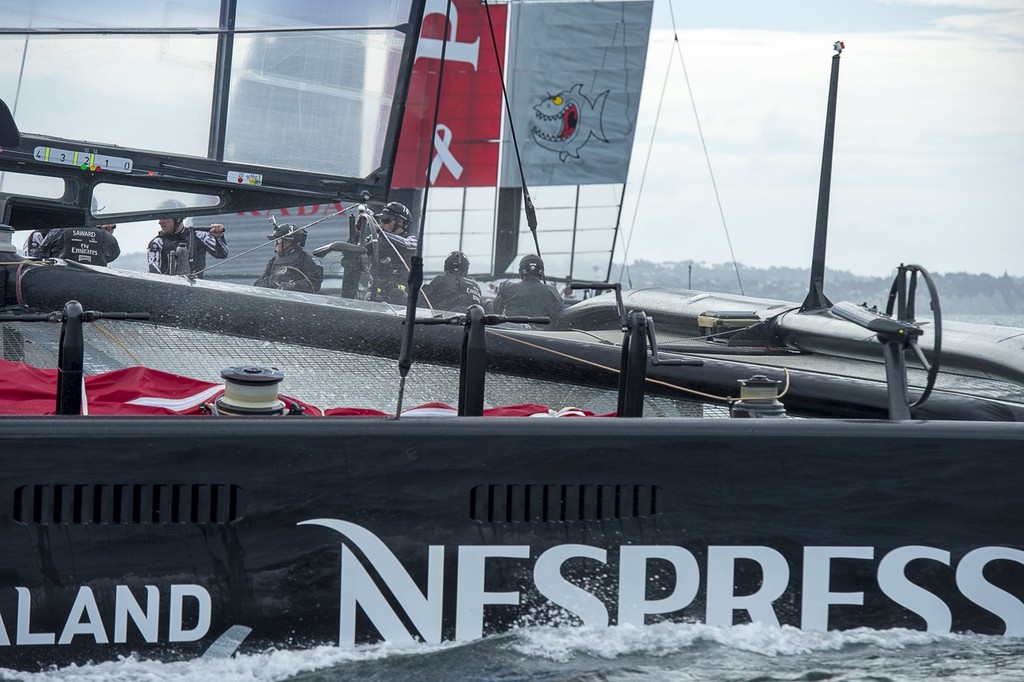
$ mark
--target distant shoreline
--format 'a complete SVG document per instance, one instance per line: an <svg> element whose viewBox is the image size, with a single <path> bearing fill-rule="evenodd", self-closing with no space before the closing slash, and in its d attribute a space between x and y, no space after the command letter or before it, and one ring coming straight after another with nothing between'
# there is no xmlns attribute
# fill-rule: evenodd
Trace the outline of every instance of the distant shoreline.
<svg viewBox="0 0 1024 682"><path fill-rule="evenodd" d="M809 283L809 270L796 268L757 268L739 267L742 291L733 265L682 262L670 263L656 263L637 261L624 270L619 264L612 267L613 276L622 271L623 288L662 287L676 289L690 289L789 301L801 301L805 298ZM996 276L984 274L950 273L931 273L936 283L942 311L948 318L987 324L1024 327L1024 277ZM825 293L834 303L843 300L877 306L884 310L893 278L856 275L848 272L825 269ZM147 268L146 253L124 253L111 267L145 272ZM922 287L918 294L919 306L927 306L926 290ZM227 280L248 284L259 275L254 272L250 280L238 279Z"/></svg>

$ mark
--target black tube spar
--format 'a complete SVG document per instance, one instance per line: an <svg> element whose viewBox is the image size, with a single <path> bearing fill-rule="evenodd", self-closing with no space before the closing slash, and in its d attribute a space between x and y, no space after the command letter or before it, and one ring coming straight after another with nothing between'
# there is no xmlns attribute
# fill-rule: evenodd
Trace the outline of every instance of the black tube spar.
<svg viewBox="0 0 1024 682"><path fill-rule="evenodd" d="M833 305L823 293L827 235L827 227L831 177L840 56L844 46L843 41L836 41L832 48L837 52L832 58L831 74L819 188L819 192L809 291L801 308L801 312L816 311L829 308Z"/></svg>

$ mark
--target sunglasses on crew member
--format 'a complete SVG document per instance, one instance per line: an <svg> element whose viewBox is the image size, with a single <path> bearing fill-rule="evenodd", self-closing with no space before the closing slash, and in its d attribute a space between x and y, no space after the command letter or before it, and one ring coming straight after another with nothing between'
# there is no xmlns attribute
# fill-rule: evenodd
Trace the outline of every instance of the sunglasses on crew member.
<svg viewBox="0 0 1024 682"><path fill-rule="evenodd" d="M389 217L383 217L379 219L380 224L388 224L392 223L396 221L396 218L392 216L387 216Z"/></svg>

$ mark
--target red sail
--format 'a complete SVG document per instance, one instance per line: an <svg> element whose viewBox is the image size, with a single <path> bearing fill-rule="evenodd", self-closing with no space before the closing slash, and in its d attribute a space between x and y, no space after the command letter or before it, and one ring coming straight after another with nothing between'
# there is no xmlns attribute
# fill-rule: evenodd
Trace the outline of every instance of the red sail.
<svg viewBox="0 0 1024 682"><path fill-rule="evenodd" d="M409 94L392 182L393 188L424 188L429 175L431 187L494 187L497 179L502 100L500 72L491 37L491 23L497 43L497 53L504 56L506 12L505 5L484 6L477 0L456 0L452 5L450 19L451 30L445 31L445 3L428 3L411 79ZM444 78L436 130L432 130L442 47L445 51Z"/></svg>

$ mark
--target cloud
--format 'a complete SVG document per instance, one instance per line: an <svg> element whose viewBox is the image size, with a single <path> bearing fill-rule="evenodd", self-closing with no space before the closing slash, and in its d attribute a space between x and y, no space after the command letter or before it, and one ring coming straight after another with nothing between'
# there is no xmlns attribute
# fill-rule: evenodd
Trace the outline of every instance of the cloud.
<svg viewBox="0 0 1024 682"><path fill-rule="evenodd" d="M969 3L980 6L977 13L950 14L913 29L846 33L840 72L829 225L828 266L884 276L901 261L919 263L936 272L959 271L1024 274L1021 188L1024 180L1024 46L1009 29L996 34L994 17L1017 17L1007 3ZM672 122L663 137L661 123L650 148L651 125L674 35L670 30L653 33L633 169L639 168L650 153L650 169L672 169L667 179L646 182L657 194L639 199L635 222L628 215L623 225L636 225L629 257L657 261L691 258L713 262L730 261L730 239L738 261L750 265L808 266L813 236L833 33L703 28L678 33L726 223L720 217L681 68L669 79L672 94L665 94L661 117ZM646 207L675 205L672 229L657 228L657 238L644 237L659 221Z"/></svg>

